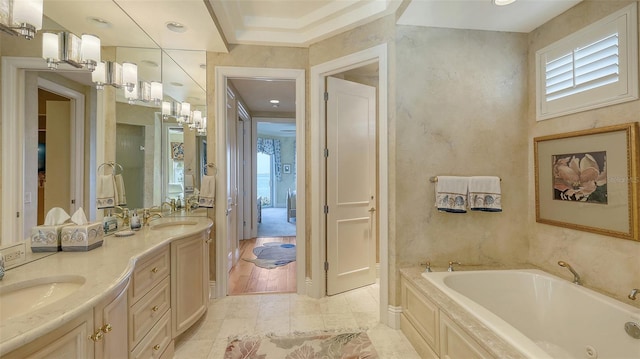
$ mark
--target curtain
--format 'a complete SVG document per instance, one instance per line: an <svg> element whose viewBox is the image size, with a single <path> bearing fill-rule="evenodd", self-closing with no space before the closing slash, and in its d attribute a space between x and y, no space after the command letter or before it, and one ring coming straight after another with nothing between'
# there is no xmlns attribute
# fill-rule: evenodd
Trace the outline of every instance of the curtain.
<svg viewBox="0 0 640 359"><path fill-rule="evenodd" d="M281 166L281 147L280 140L276 139L264 138L257 138L257 151L265 154L274 156L275 172L275 176L278 181L282 181Z"/></svg>

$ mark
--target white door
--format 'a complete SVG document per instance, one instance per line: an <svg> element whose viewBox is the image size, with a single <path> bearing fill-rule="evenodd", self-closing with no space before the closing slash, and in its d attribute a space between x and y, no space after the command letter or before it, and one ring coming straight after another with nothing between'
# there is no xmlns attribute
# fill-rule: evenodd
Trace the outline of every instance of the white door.
<svg viewBox="0 0 640 359"><path fill-rule="evenodd" d="M238 152L237 147L237 114L236 99L229 95L227 97L227 131L226 135L227 145L227 207L226 211L227 219L227 270L229 271L236 264L238 254L237 199L238 201L237 156Z"/></svg>
<svg viewBox="0 0 640 359"><path fill-rule="evenodd" d="M373 87L330 77L327 80L327 111L326 144L327 148L326 167L327 176L326 180L327 228L326 235L328 268L327 273L327 294L332 295L374 283L376 278L376 214L375 209L376 199L376 91Z"/></svg>

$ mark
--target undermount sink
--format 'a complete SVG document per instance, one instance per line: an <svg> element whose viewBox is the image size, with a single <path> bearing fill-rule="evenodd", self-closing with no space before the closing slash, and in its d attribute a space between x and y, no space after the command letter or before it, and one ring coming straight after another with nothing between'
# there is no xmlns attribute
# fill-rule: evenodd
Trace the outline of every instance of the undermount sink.
<svg viewBox="0 0 640 359"><path fill-rule="evenodd" d="M180 220L182 221L174 221L155 224L150 227L153 230L171 228L169 227L185 226L189 226L197 224L197 223L198 222L194 221Z"/></svg>
<svg viewBox="0 0 640 359"><path fill-rule="evenodd" d="M68 275L66 276L54 276L41 278L14 283L0 288L0 321L2 321L36 310L60 300L66 297L80 288L85 282L85 277L74 275Z"/></svg>

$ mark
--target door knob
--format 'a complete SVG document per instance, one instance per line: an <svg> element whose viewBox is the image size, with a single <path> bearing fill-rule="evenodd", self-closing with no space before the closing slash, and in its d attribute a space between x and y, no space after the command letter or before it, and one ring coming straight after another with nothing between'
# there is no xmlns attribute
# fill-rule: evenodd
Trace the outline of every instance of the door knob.
<svg viewBox="0 0 640 359"><path fill-rule="evenodd" d="M372 213L376 211L377 210L373 207L372 207L367 211L371 213Z"/></svg>

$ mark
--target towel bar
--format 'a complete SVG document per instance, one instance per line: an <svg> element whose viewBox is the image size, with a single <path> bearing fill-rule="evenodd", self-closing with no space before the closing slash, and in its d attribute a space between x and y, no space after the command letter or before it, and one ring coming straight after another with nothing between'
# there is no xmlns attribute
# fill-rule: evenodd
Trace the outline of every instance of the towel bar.
<svg viewBox="0 0 640 359"><path fill-rule="evenodd" d="M104 166L108 166L112 168L113 175L117 174L117 170L119 169L121 175L123 172L123 167L119 164L113 161L108 162L103 163L98 167L97 172L98 173L100 173L100 171Z"/></svg>
<svg viewBox="0 0 640 359"><path fill-rule="evenodd" d="M435 183L438 182L438 178L437 176L433 176L429 178L429 180L431 183ZM502 181L502 178L500 178L500 181Z"/></svg>

